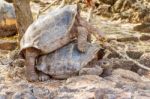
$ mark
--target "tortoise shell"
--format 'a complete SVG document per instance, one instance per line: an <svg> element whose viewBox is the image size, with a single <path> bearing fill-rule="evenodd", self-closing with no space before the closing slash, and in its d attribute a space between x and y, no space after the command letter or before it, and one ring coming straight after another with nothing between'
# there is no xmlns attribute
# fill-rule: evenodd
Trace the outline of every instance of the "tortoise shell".
<svg viewBox="0 0 150 99"><path fill-rule="evenodd" d="M50 53L51 52L61 47L70 42L71 36L69 32L71 29L75 21L75 18L77 14L77 5L68 5L61 8L59 8L54 10L50 12L44 17L38 19L32 24L29 27L21 40L20 45L21 51L23 51L24 49L31 48L29 47L35 48L39 50L44 54Z"/></svg>
<svg viewBox="0 0 150 99"><path fill-rule="evenodd" d="M77 74L81 68L82 68L88 64L90 62L97 57L97 53L99 52L100 48L101 47L97 44L94 44L88 43L88 48L86 52L84 53L78 51L77 47L77 43L73 42L71 43L70 43L60 49L57 50L52 53L50 53L46 55L44 55L38 58L36 68L40 71L44 72L44 73L49 75L55 78L60 79L64 79Z"/></svg>

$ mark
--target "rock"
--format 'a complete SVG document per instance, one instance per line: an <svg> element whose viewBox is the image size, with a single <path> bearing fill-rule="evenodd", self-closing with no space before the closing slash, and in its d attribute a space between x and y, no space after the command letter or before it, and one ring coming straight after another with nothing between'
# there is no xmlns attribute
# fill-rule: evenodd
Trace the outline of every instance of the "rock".
<svg viewBox="0 0 150 99"><path fill-rule="evenodd" d="M134 99L149 99L150 97L146 96L142 96L136 95L138 96L134 96Z"/></svg>
<svg viewBox="0 0 150 99"><path fill-rule="evenodd" d="M146 81L148 82L139 82L135 84L139 89L141 89L145 90L145 91L150 89L150 82Z"/></svg>
<svg viewBox="0 0 150 99"><path fill-rule="evenodd" d="M106 4L103 4L99 6L98 7L94 12L96 15L101 15L105 17L111 17L111 13L109 13L110 9L111 6Z"/></svg>
<svg viewBox="0 0 150 99"><path fill-rule="evenodd" d="M8 76L12 78L17 78L18 76L20 79L17 79L16 79L15 83L20 81L21 78L22 79L25 79L25 68L23 67L11 67L11 69L9 69L9 71Z"/></svg>
<svg viewBox="0 0 150 99"><path fill-rule="evenodd" d="M0 84L0 93L3 89L7 89L8 87L6 85L2 84Z"/></svg>
<svg viewBox="0 0 150 99"><path fill-rule="evenodd" d="M7 99L7 98L5 94L0 94L0 99Z"/></svg>
<svg viewBox="0 0 150 99"><path fill-rule="evenodd" d="M145 41L150 40L150 35L144 34L142 34L140 38L140 40Z"/></svg>
<svg viewBox="0 0 150 99"><path fill-rule="evenodd" d="M5 58L0 58L1 62L0 60L1 65L9 65L12 61L12 60Z"/></svg>
<svg viewBox="0 0 150 99"><path fill-rule="evenodd" d="M115 85L115 83L113 83L110 81L107 82L106 80L98 76L94 75L82 75L84 76L80 76L72 77L67 79L66 83L57 90L57 95L53 98L56 99L96 99L94 98L95 96L95 91L100 88L113 88Z"/></svg>
<svg viewBox="0 0 150 99"><path fill-rule="evenodd" d="M15 66L18 67L24 67L25 65L25 60L23 59L17 59L15 60L10 64L15 67Z"/></svg>
<svg viewBox="0 0 150 99"><path fill-rule="evenodd" d="M142 51L134 50L129 50L126 52L129 57L133 59L138 59L142 56L143 52Z"/></svg>
<svg viewBox="0 0 150 99"><path fill-rule="evenodd" d="M13 5L14 4L8 3L4 0L1 0L0 5L0 22L3 21L5 20L3 19L15 19L16 18L15 13L15 11Z"/></svg>
<svg viewBox="0 0 150 99"><path fill-rule="evenodd" d="M127 83L128 85L127 81L126 83L127 80L119 75L112 75L104 77L105 79L116 83L116 86L114 86L118 88L118 82L119 84L119 89L122 85L122 83L125 84ZM131 80L129 83L132 82Z"/></svg>
<svg viewBox="0 0 150 99"><path fill-rule="evenodd" d="M113 51L110 53L109 54L107 57L108 59L115 58L122 58L115 52Z"/></svg>
<svg viewBox="0 0 150 99"><path fill-rule="evenodd" d="M12 0L4 0L10 3L12 3L14 1Z"/></svg>
<svg viewBox="0 0 150 99"><path fill-rule="evenodd" d="M125 59L111 58L113 59L104 59L100 61L100 66L105 69L114 68L112 69L120 68L130 70L132 70L130 69L136 65L131 61L129 61Z"/></svg>
<svg viewBox="0 0 150 99"><path fill-rule="evenodd" d="M109 89L99 89L95 91L95 99L105 99L105 98L107 99L115 99L116 97L115 93L113 92L113 90L109 90ZM111 98L108 98L108 97L111 97ZM106 97L104 98L104 97ZM107 97L107 98L106 98Z"/></svg>
<svg viewBox="0 0 150 99"><path fill-rule="evenodd" d="M117 98L115 94L104 94L103 97L103 99L116 99Z"/></svg>
<svg viewBox="0 0 150 99"><path fill-rule="evenodd" d="M17 42L12 40L0 40L0 49L5 50L14 50L17 46Z"/></svg>
<svg viewBox="0 0 150 99"><path fill-rule="evenodd" d="M30 94L26 94L24 97L26 98L23 99L38 99L36 97Z"/></svg>
<svg viewBox="0 0 150 99"><path fill-rule="evenodd" d="M139 61L140 61L140 63L148 67L150 67L150 53L144 53L141 57Z"/></svg>
<svg viewBox="0 0 150 99"><path fill-rule="evenodd" d="M132 41L137 42L139 39L137 37L133 36L131 36L127 37L117 38L117 41L121 42L125 42Z"/></svg>
<svg viewBox="0 0 150 99"><path fill-rule="evenodd" d="M0 83L6 80L5 79L4 77L0 77ZM1 84L0 86L0 91L1 89Z"/></svg>
<svg viewBox="0 0 150 99"><path fill-rule="evenodd" d="M15 11L12 3L9 3L4 0L1 0L0 5L0 37L5 37L12 36L16 34L17 34L16 21Z"/></svg>
<svg viewBox="0 0 150 99"><path fill-rule="evenodd" d="M33 91L34 96L38 98L39 99L43 99L41 98L46 99L48 98L50 94L49 90L44 88L39 88L35 87L34 86Z"/></svg>
<svg viewBox="0 0 150 99"><path fill-rule="evenodd" d="M131 99L131 93L130 92L126 92L121 90L118 90L114 88L115 89L106 89L100 88L102 89L98 89L95 93L95 99Z"/></svg>
<svg viewBox="0 0 150 99"><path fill-rule="evenodd" d="M132 93L128 92L122 92L118 94L117 95L117 99L131 99L132 97Z"/></svg>
<svg viewBox="0 0 150 99"><path fill-rule="evenodd" d="M117 0L97 0L107 4L113 5Z"/></svg>
<svg viewBox="0 0 150 99"><path fill-rule="evenodd" d="M12 36L17 34L17 29L15 24L13 25L8 25L0 26L0 37L7 37Z"/></svg>
<svg viewBox="0 0 150 99"><path fill-rule="evenodd" d="M16 92L12 97L12 99L38 99L31 93L20 92Z"/></svg>
<svg viewBox="0 0 150 99"><path fill-rule="evenodd" d="M18 85L21 89L27 89L27 93L28 92L32 92L33 90L33 85L29 83L27 82L29 81L24 80L26 81L22 80L23 81L15 81L15 83L18 82L20 83L17 83L17 87ZM25 90L25 91L26 91L26 90Z"/></svg>
<svg viewBox="0 0 150 99"><path fill-rule="evenodd" d="M13 49L10 53L9 51L8 57L9 59L14 60L21 58L20 57L19 52L21 52L17 49L14 50Z"/></svg>
<svg viewBox="0 0 150 99"><path fill-rule="evenodd" d="M83 68L79 71L79 75L98 75L98 76L102 74L103 70L101 67L97 66L96 67L90 68Z"/></svg>
<svg viewBox="0 0 150 99"><path fill-rule="evenodd" d="M135 26L134 29L136 31L145 32L150 33L150 22L149 24L143 23L142 24Z"/></svg>
<svg viewBox="0 0 150 99"><path fill-rule="evenodd" d="M129 70L117 69L113 71L112 74L115 75L119 75L124 78L132 80L137 82L141 82L142 81L140 76L136 73Z"/></svg>

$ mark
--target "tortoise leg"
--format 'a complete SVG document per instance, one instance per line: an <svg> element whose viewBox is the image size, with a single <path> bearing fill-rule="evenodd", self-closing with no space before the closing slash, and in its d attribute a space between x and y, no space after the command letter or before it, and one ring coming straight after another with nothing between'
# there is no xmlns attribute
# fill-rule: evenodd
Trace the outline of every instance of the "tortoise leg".
<svg viewBox="0 0 150 99"><path fill-rule="evenodd" d="M38 76L35 69L35 65L36 57L39 55L37 50L32 48L28 48L27 50L26 48L25 56L26 62L25 66L26 64L26 69L25 74L26 72L26 78L27 80L32 82L33 81L37 81L38 80Z"/></svg>
<svg viewBox="0 0 150 99"><path fill-rule="evenodd" d="M77 27L78 33L78 39L77 37L78 45L78 50L82 52L85 52L87 48L87 40L88 32L86 28L82 27Z"/></svg>

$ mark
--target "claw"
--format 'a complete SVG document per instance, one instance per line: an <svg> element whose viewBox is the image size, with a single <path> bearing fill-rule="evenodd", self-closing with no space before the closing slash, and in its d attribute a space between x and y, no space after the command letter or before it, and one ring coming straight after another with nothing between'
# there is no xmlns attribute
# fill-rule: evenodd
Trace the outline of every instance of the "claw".
<svg viewBox="0 0 150 99"><path fill-rule="evenodd" d="M41 72L39 73L39 77L38 77L40 81L46 81L50 79L49 75L45 74Z"/></svg>

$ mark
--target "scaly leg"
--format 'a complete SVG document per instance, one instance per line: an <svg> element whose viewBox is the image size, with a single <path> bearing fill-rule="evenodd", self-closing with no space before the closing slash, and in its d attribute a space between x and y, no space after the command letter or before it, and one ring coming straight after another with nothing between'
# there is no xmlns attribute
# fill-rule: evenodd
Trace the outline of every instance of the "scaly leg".
<svg viewBox="0 0 150 99"><path fill-rule="evenodd" d="M78 35L78 40L77 38L78 42L78 50L82 52L85 52L87 48L87 42L88 30L87 32L86 28L82 27L78 26L80 27L77 27Z"/></svg>
<svg viewBox="0 0 150 99"><path fill-rule="evenodd" d="M33 81L37 81L38 80L38 76L35 69L35 65L36 57L39 55L38 50L37 50L33 48L28 48L27 50L26 48L25 57L26 62L25 66L26 64L26 69L25 74L26 72L26 78L27 80L32 82Z"/></svg>

